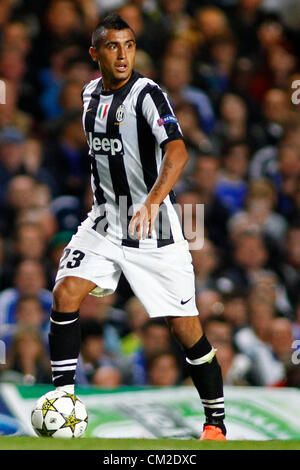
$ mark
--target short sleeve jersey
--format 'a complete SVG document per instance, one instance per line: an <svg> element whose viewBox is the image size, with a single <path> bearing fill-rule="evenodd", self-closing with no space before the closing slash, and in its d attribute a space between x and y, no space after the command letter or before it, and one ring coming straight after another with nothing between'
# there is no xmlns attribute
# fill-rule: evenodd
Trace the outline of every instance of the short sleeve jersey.
<svg viewBox="0 0 300 470"><path fill-rule="evenodd" d="M129 81L121 88L111 91L104 91L101 78L93 80L85 86L82 93L83 105L83 125L89 147L89 154L91 161L91 182L94 200L92 209L88 215L90 226L99 233L122 245L136 247L159 247L184 239L180 223L174 205L175 199L172 191L163 202L151 237L141 241L128 235L128 224L134 212L144 201L156 181L164 154L164 147L167 142L183 138L178 122L167 96L155 82L134 71Z"/></svg>

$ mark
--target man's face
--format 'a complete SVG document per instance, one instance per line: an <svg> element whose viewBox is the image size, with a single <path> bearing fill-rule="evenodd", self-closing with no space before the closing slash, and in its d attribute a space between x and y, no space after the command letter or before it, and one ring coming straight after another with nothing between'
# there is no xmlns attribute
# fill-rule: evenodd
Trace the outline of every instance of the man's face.
<svg viewBox="0 0 300 470"><path fill-rule="evenodd" d="M94 61L98 62L101 70L105 87L108 86L109 88L116 89L124 85L130 79L134 65L136 49L136 45L134 35L130 29L118 30L109 29L104 31L100 44L98 48L90 47L90 53Z"/></svg>

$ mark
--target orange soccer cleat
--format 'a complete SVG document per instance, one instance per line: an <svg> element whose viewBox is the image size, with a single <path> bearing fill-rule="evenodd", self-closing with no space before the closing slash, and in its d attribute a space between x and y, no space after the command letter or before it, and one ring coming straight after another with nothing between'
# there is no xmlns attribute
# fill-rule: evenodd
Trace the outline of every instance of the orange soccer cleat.
<svg viewBox="0 0 300 470"><path fill-rule="evenodd" d="M200 438L200 440L226 440L226 438L224 434L223 433L221 428L213 425L206 425L205 427L204 425L204 430Z"/></svg>

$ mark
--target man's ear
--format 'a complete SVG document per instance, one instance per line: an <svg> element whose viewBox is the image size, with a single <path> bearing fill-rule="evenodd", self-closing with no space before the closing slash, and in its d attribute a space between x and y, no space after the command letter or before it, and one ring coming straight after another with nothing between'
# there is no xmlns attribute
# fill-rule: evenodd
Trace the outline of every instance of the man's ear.
<svg viewBox="0 0 300 470"><path fill-rule="evenodd" d="M89 49L89 53L91 57L94 62L98 62L98 59L96 50L92 45Z"/></svg>

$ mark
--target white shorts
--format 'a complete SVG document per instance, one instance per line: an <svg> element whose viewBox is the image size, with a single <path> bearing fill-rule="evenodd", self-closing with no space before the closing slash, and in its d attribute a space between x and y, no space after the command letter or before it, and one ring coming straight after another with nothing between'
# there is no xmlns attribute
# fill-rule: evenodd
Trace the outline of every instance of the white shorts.
<svg viewBox="0 0 300 470"><path fill-rule="evenodd" d="M195 284L193 267L187 241L183 240L160 248L149 248L145 249L128 247L115 244L92 229L81 225L65 249L61 259L57 274L56 281L68 276L73 276L91 281L98 286L90 293L99 296L104 296L112 293L116 290L121 273L123 272L133 291L144 306L150 317L173 316L197 316L198 312L195 302Z"/></svg>

